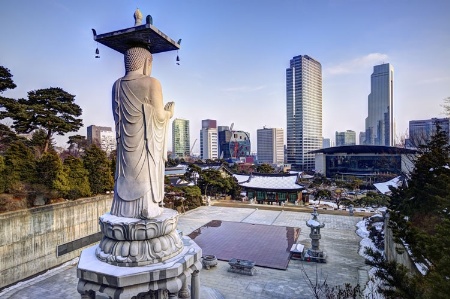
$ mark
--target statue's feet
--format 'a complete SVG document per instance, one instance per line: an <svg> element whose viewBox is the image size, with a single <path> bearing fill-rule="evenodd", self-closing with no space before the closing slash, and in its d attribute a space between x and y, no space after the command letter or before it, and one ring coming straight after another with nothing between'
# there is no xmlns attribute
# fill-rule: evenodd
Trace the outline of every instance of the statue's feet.
<svg viewBox="0 0 450 299"><path fill-rule="evenodd" d="M163 209L159 207L154 207L156 208L151 209L150 213L147 209L143 209L141 215L141 219L152 219L157 217L162 214L163 210Z"/></svg>

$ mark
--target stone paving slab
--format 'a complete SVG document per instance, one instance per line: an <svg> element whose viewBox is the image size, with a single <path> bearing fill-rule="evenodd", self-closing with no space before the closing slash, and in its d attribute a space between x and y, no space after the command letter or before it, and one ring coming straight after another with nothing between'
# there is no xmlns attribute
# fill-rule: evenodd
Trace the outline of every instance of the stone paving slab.
<svg viewBox="0 0 450 299"><path fill-rule="evenodd" d="M217 266L210 270L202 269L200 275L201 284L209 291L202 292L202 298L211 298L210 294L214 293L215 298L220 298L220 294L226 299L257 298L273 298L294 299L311 298L311 292L305 273L314 281L317 275L320 282L326 279L329 285L341 285L345 283L358 284L366 284L368 267L364 264L364 260L358 253L360 239L356 234L356 224L363 217L355 217L335 215L320 214L319 219L324 222L325 226L322 231L321 247L327 252L328 260L325 264L309 263L296 260L290 260L287 270L280 270L258 267L256 276L250 276L227 272L229 266L227 262L219 261ZM309 213L273 210L259 210L255 208L233 208L213 206L197 208L180 216L178 228L186 235L212 220L239 221L248 223L277 225L282 226L301 227L299 242L309 247L309 229L304 222L312 217ZM78 280L76 276L76 265L66 265L34 279L22 282L8 291L0 292L0 298L80 298L76 289ZM107 298L98 294L97 299Z"/></svg>

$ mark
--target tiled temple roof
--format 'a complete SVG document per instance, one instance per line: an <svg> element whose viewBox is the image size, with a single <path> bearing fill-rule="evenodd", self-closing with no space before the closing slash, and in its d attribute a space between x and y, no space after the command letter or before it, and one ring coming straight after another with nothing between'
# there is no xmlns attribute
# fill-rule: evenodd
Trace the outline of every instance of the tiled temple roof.
<svg viewBox="0 0 450 299"><path fill-rule="evenodd" d="M240 186L246 188L262 189L283 190L300 190L305 188L297 183L298 179L298 175L294 174L252 174L251 176L235 175L234 176L238 181ZM246 176L248 180L243 181Z"/></svg>

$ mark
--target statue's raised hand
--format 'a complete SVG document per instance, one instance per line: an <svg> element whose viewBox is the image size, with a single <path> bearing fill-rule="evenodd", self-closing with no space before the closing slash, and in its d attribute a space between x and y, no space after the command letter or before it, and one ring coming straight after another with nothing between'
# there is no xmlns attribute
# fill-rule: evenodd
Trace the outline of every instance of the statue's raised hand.
<svg viewBox="0 0 450 299"><path fill-rule="evenodd" d="M165 105L164 110L165 110L169 112L170 112L170 116L169 116L171 119L174 113L174 109L175 103L173 102L169 102Z"/></svg>

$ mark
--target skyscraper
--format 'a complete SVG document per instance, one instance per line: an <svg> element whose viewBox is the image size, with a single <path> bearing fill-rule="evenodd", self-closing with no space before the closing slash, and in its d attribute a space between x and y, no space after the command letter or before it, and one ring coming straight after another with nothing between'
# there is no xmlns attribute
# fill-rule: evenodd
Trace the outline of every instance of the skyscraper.
<svg viewBox="0 0 450 299"><path fill-rule="evenodd" d="M294 56L290 61L290 66L286 71L286 96L287 128L287 163L291 164L293 169L306 170L311 170L315 168L314 154L309 154L310 151L317 150L322 148L322 80L321 63L306 55Z"/></svg>
<svg viewBox="0 0 450 299"><path fill-rule="evenodd" d="M394 131L393 108L393 96L394 68L388 63L375 66L371 78L371 91L368 97L368 115L365 121L365 127L366 131L365 140L365 144L392 146L394 145Z"/></svg>
<svg viewBox="0 0 450 299"><path fill-rule="evenodd" d="M208 119L206 120L202 120L202 128L200 132L200 153L202 159L209 159L213 160L218 158L218 138L217 121Z"/></svg>
<svg viewBox="0 0 450 299"><path fill-rule="evenodd" d="M190 135L189 120L181 119L173 119L172 126L172 154L176 156L182 158L190 155Z"/></svg>
<svg viewBox="0 0 450 299"><path fill-rule="evenodd" d="M420 145L424 145L430 141L432 136L436 133L436 128L438 124L442 131L446 133L448 142L450 145L450 118L432 118L425 120L415 120L409 121L409 138L405 142L407 147L417 148Z"/></svg>
<svg viewBox="0 0 450 299"><path fill-rule="evenodd" d="M284 164L284 134L282 128L265 128L257 130L257 149L258 161L261 163L280 164Z"/></svg>
<svg viewBox="0 0 450 299"><path fill-rule="evenodd" d="M335 135L336 141L335 139L336 145L336 146L355 145L356 145L356 132L351 130L348 130L344 132L338 132L336 131Z"/></svg>

